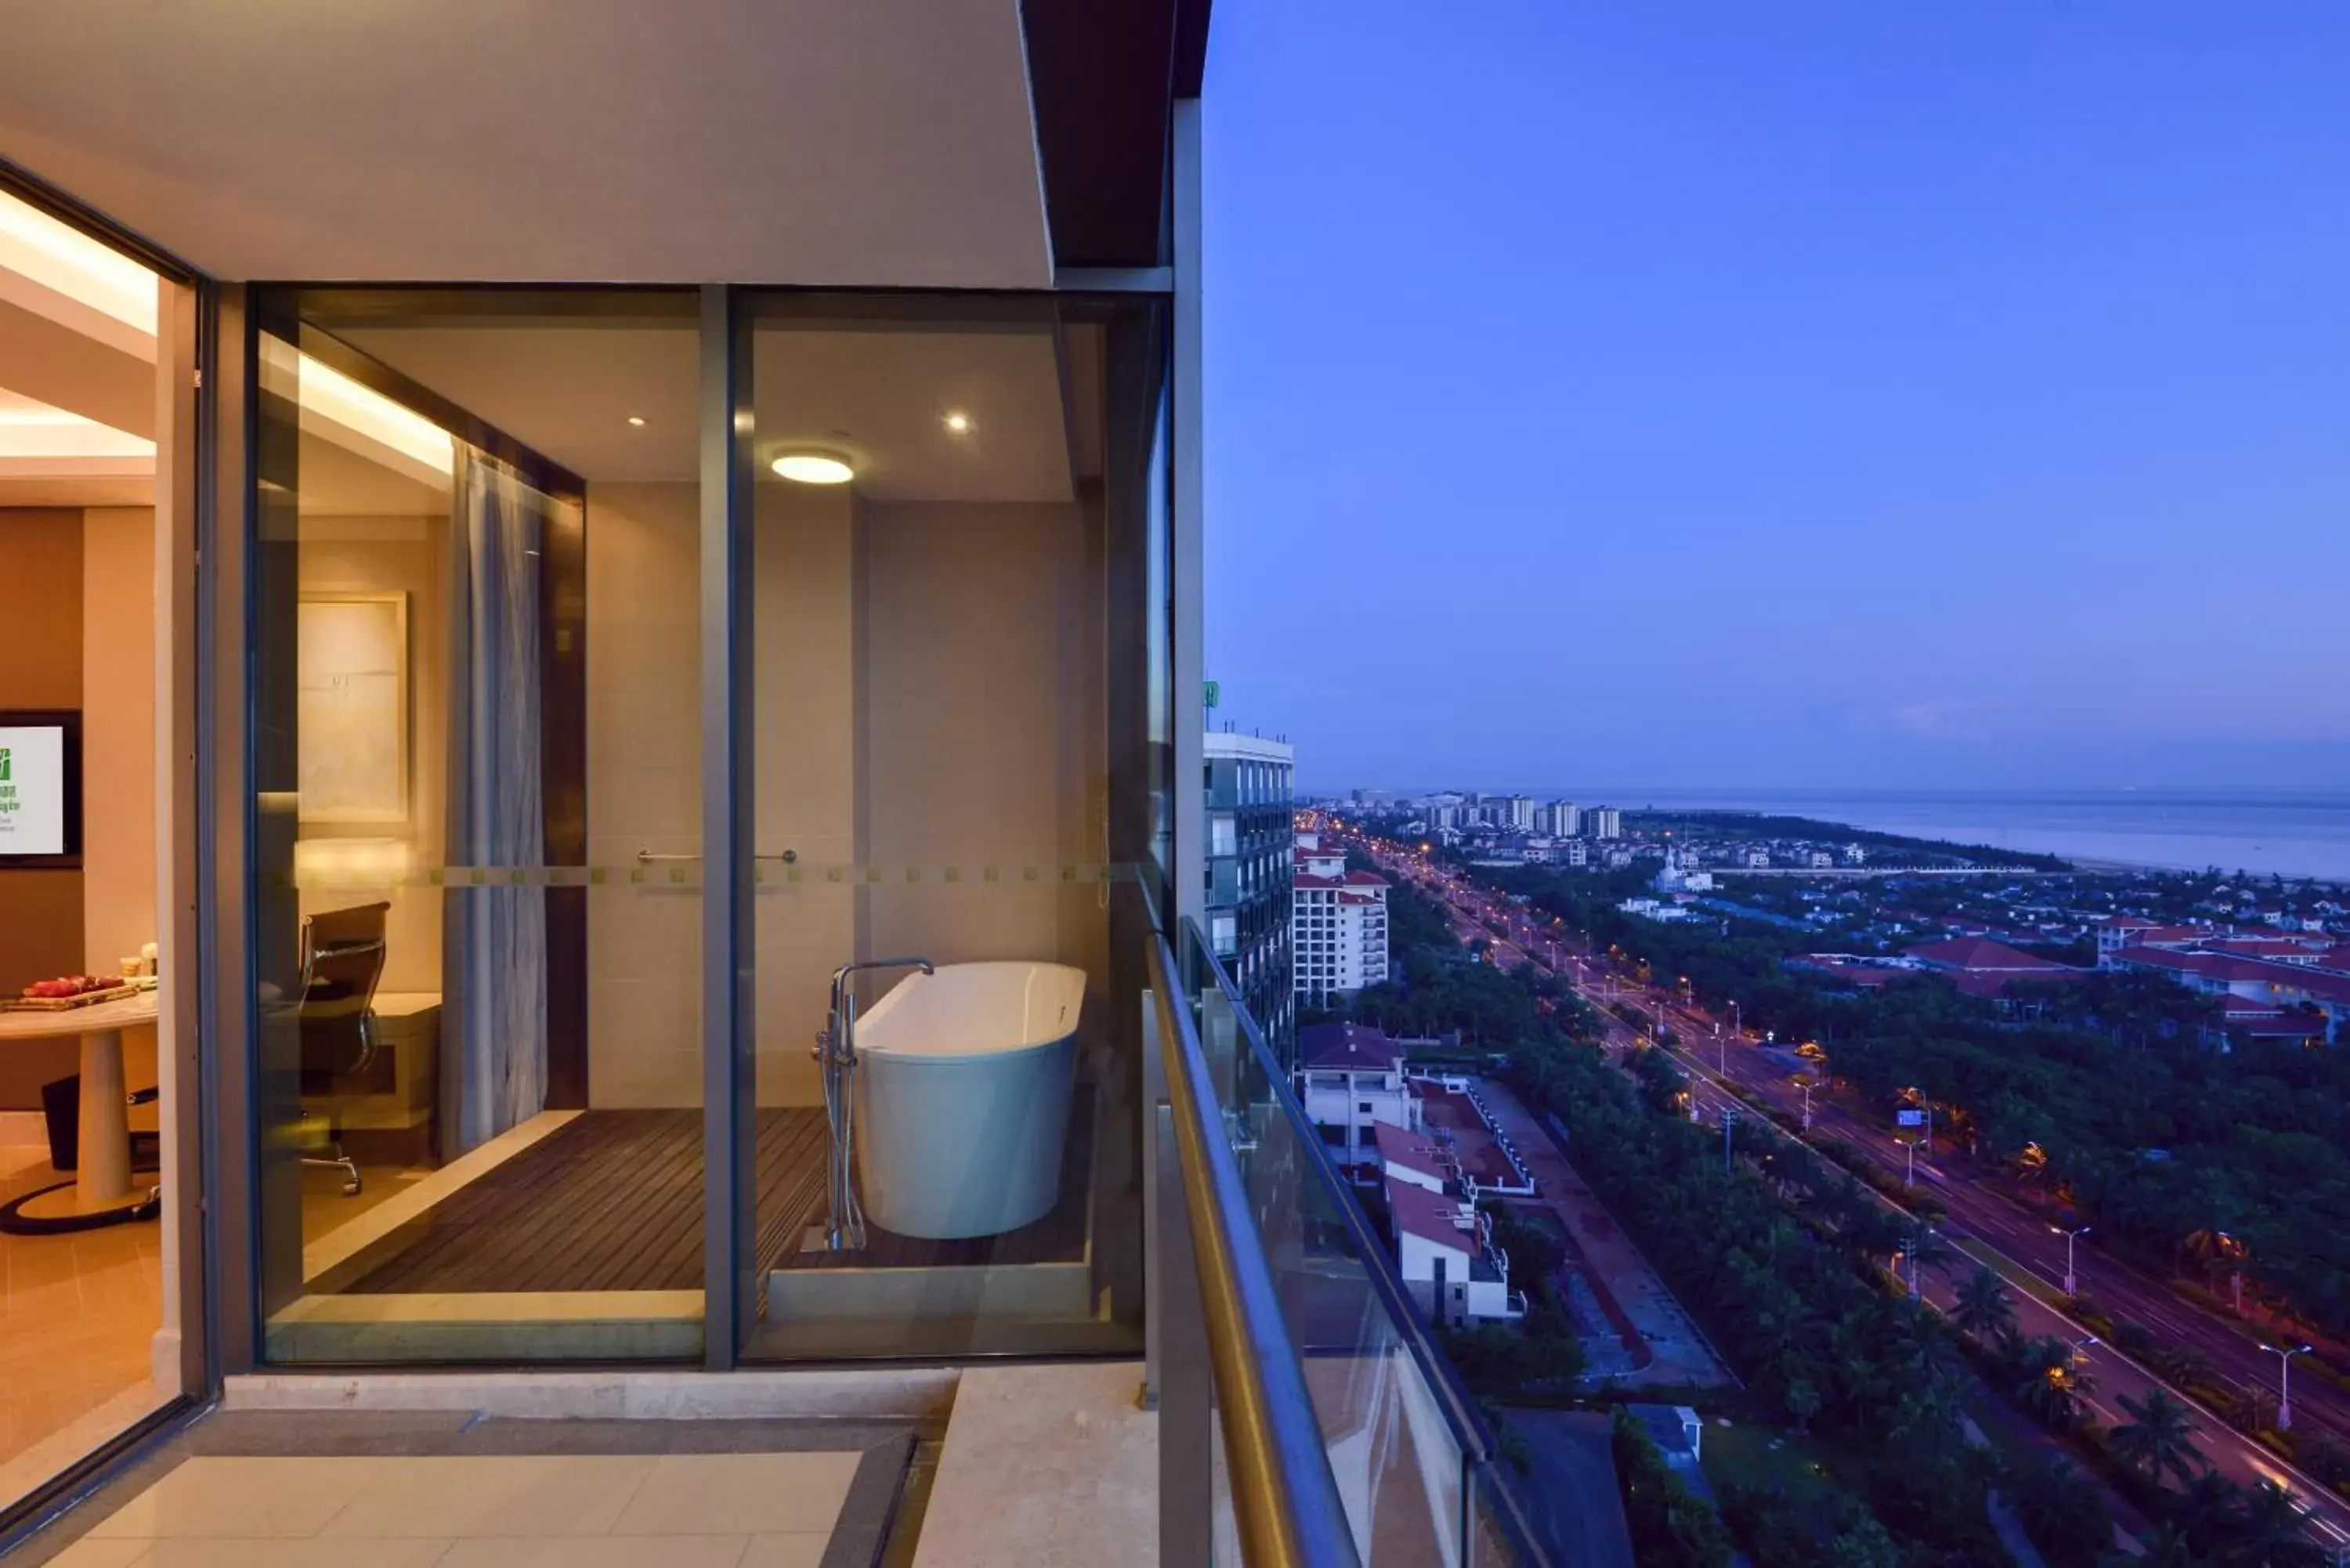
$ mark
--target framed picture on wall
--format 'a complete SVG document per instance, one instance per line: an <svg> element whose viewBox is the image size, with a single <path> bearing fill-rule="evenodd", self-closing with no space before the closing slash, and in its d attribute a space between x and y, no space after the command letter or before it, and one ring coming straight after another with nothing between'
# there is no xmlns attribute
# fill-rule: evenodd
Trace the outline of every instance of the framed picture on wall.
<svg viewBox="0 0 2350 1568"><path fill-rule="evenodd" d="M297 608L299 817L305 822L382 825L407 823L411 813L408 597L404 592L303 592Z"/></svg>
<svg viewBox="0 0 2350 1568"><path fill-rule="evenodd" d="M0 710L0 869L71 869L80 867L82 846L82 772L81 712L77 710Z"/></svg>

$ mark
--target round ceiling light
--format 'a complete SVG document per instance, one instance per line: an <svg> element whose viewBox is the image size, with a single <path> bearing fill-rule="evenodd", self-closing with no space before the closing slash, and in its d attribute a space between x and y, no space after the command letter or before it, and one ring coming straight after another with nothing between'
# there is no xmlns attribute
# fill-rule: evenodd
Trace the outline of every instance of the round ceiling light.
<svg viewBox="0 0 2350 1568"><path fill-rule="evenodd" d="M775 458L771 464L773 471L781 477L797 483L820 485L836 485L849 483L856 475L850 463L837 455L813 452L786 452Z"/></svg>
<svg viewBox="0 0 2350 1568"><path fill-rule="evenodd" d="M946 412L941 421L951 433L964 434L971 431L972 422L969 414L960 410Z"/></svg>

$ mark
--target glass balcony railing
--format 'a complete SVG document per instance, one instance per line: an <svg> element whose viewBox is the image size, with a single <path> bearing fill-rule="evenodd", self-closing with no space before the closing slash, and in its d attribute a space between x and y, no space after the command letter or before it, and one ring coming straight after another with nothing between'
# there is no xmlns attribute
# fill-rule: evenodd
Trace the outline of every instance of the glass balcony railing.
<svg viewBox="0 0 2350 1568"><path fill-rule="evenodd" d="M1166 1075L1159 1189L1161 1299L1153 1315L1162 1413L1162 1561L1466 1568L1545 1565L1487 1428L1407 1295L1385 1246L1326 1159L1258 1024L1195 927L1186 921L1153 952L1159 1059ZM1196 1433L1206 1459L1187 1460L1183 1446Z"/></svg>

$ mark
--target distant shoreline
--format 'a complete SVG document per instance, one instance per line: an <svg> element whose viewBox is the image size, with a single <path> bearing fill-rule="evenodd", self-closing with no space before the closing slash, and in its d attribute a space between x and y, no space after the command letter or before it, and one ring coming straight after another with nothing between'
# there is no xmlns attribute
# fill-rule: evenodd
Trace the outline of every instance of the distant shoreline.
<svg viewBox="0 0 2350 1568"><path fill-rule="evenodd" d="M2220 874L2350 888L2350 792L2239 787L2226 790L1849 791L1589 790L1535 792L1535 798L1614 805L1628 814L1804 818L1846 830L2030 860L2060 859L2096 876Z"/></svg>

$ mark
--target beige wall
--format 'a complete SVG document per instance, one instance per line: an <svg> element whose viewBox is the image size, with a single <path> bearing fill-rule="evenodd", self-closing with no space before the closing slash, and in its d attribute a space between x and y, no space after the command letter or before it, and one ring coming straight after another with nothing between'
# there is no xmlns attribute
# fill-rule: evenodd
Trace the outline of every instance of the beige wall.
<svg viewBox="0 0 2350 1568"><path fill-rule="evenodd" d="M156 636L153 508L91 509L83 515L84 585L82 626L84 784L83 950L86 968L109 972L157 938L155 755Z"/></svg>
<svg viewBox="0 0 2350 1568"><path fill-rule="evenodd" d="M943 962L992 959L1053 960L1088 968L1097 1007L1107 988L1105 888L1059 884L1057 867L1103 859L1107 807L1101 575L1083 513L1074 504L894 504L863 507L863 673L860 722L866 805L864 857L887 867L1004 867L1003 882L886 879L870 892L863 945L868 953L914 953ZM1028 865L1040 867L1041 882L1015 880Z"/></svg>
<svg viewBox="0 0 2350 1568"><path fill-rule="evenodd" d="M771 483L757 486L754 578L754 845L763 855L796 854L797 881L777 859L763 860L754 902L760 1102L811 1105L819 1094L807 1048L822 1025L829 971L848 958L912 951L946 962L999 957L1058 959L1089 967L1101 986L1106 925L1097 888L979 879L977 868L1097 860L1105 777L1099 576L1077 507L856 504L847 493ZM681 887L656 863L642 884L626 879L638 850L688 854L700 850L698 502L691 485L595 485L588 502L590 861L624 873L590 895L590 1098L598 1106L699 1104L699 870ZM971 867L969 881L905 883L905 867ZM889 881L829 880L827 867L882 866Z"/></svg>
<svg viewBox="0 0 2350 1568"><path fill-rule="evenodd" d="M446 516L433 515L390 517L303 517L298 587L302 592L400 592L408 597L411 810L405 825L303 823L298 836L306 842L326 839L391 840L404 847L411 877L445 859L447 689ZM368 887L352 884L301 890L304 914L388 899L386 970L379 985L385 992L439 992L442 984L442 892L424 887Z"/></svg>

